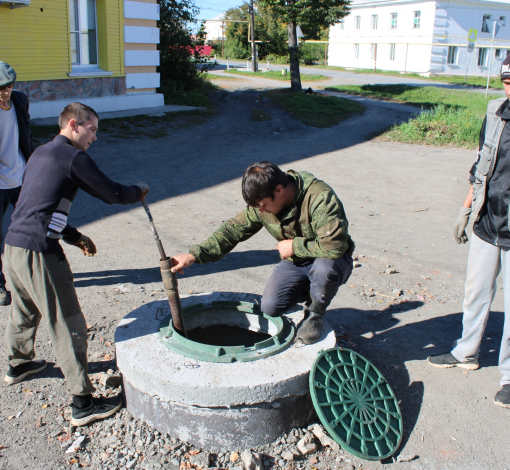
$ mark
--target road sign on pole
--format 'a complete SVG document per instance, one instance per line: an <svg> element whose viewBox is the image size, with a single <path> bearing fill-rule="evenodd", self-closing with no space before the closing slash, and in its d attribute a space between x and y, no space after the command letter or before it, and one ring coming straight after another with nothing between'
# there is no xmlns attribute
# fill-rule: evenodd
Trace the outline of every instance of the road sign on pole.
<svg viewBox="0 0 510 470"><path fill-rule="evenodd" d="M474 53L475 47L475 43L470 41L469 43L468 41L467 48L467 52L471 54L473 51Z"/></svg>
<svg viewBox="0 0 510 470"><path fill-rule="evenodd" d="M471 41L476 42L477 40L477 36L478 30L476 29L470 29L469 32L468 37L468 41Z"/></svg>

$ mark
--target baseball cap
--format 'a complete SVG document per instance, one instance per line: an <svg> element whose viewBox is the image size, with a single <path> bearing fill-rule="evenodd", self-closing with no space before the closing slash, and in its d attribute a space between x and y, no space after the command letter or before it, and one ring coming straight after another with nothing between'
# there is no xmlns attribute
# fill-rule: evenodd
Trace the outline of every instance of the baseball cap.
<svg viewBox="0 0 510 470"><path fill-rule="evenodd" d="M510 80L510 55L507 55L503 62L501 70L501 80Z"/></svg>

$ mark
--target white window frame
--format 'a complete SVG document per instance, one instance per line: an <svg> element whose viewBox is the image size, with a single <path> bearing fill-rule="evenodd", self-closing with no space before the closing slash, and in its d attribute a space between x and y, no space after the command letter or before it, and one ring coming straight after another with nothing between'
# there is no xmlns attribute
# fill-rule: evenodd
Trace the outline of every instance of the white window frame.
<svg viewBox="0 0 510 470"><path fill-rule="evenodd" d="M83 64L83 57L84 56L83 49L83 44L81 27L80 10L80 3L88 0L68 0L74 2L76 6L76 16L75 21L78 27L78 31L70 31L71 35L75 34L77 39L77 50L78 62L72 63L73 71L77 68L82 69L90 68L97 69L99 66L98 33L97 18L97 0L94 0L94 12L95 34L95 41L94 41L96 49L96 64ZM89 43L90 46L90 40Z"/></svg>
<svg viewBox="0 0 510 470"><path fill-rule="evenodd" d="M360 44L356 43L354 45L354 57L355 59L359 59L359 45Z"/></svg>
<svg viewBox="0 0 510 470"><path fill-rule="evenodd" d="M396 13L391 13L390 16L390 29L397 29L397 24L398 14Z"/></svg>
<svg viewBox="0 0 510 470"><path fill-rule="evenodd" d="M495 58L499 59L503 59L505 57L504 54L504 49L500 48L496 48L498 49L495 49Z"/></svg>
<svg viewBox="0 0 510 470"><path fill-rule="evenodd" d="M483 15L483 18L481 32L490 32L489 23L488 23L489 21L492 17L492 15Z"/></svg>
<svg viewBox="0 0 510 470"><path fill-rule="evenodd" d="M376 30L378 29L378 15L376 14L371 16L371 29Z"/></svg>
<svg viewBox="0 0 510 470"><path fill-rule="evenodd" d="M355 29L359 30L360 28L361 30L361 16L356 16L354 17L355 19Z"/></svg>
<svg viewBox="0 0 510 470"><path fill-rule="evenodd" d="M370 45L370 58L371 60L375 60L375 58L376 44L374 43Z"/></svg>
<svg viewBox="0 0 510 470"><path fill-rule="evenodd" d="M458 57L458 47L456 46L449 46L448 49L447 64L450 65L457 65Z"/></svg>
<svg viewBox="0 0 510 470"><path fill-rule="evenodd" d="M389 60L391 61L395 61L396 49L396 44L394 43L392 44L390 44L390 49Z"/></svg>
<svg viewBox="0 0 510 470"><path fill-rule="evenodd" d="M421 11L414 11L413 25L413 29L420 29L421 17Z"/></svg>
<svg viewBox="0 0 510 470"><path fill-rule="evenodd" d="M487 67L488 57L488 48L479 48L477 64L480 67Z"/></svg>

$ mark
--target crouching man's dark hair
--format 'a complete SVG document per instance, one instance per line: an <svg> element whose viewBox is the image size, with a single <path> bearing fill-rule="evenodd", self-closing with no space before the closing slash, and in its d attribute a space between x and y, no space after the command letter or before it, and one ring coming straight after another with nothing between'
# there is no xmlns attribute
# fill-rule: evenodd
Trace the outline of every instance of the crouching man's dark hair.
<svg viewBox="0 0 510 470"><path fill-rule="evenodd" d="M66 106L61 112L59 116L59 125L60 129L64 129L69 121L74 118L77 121L78 125L82 125L94 116L99 120L99 117L95 110L88 106L84 104L78 102L74 102Z"/></svg>
<svg viewBox="0 0 510 470"><path fill-rule="evenodd" d="M288 175L275 165L266 161L262 161L251 165L247 168L243 176L242 185L242 194L244 199L248 206L255 207L265 198L270 197L274 200L274 193L278 184L285 188L289 182Z"/></svg>

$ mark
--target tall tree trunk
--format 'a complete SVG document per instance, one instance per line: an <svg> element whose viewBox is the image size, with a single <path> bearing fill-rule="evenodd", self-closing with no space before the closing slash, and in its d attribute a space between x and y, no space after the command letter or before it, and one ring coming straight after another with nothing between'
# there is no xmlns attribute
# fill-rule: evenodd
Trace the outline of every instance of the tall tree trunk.
<svg viewBox="0 0 510 470"><path fill-rule="evenodd" d="M288 33L289 43L290 63L291 87L292 92L298 92L302 91L302 87L301 83L299 65L299 48L296 27L296 23L288 23Z"/></svg>

